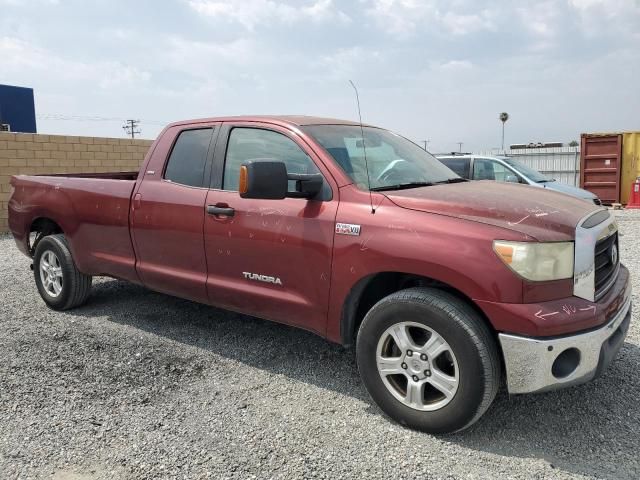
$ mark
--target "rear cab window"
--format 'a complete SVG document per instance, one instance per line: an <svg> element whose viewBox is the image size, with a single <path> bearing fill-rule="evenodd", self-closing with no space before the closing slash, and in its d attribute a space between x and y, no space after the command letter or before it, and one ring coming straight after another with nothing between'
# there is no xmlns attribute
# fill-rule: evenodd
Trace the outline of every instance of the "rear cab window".
<svg viewBox="0 0 640 480"><path fill-rule="evenodd" d="M187 186L198 187L202 187L204 183L204 172L213 131L213 128L209 128L191 129L182 131L178 137L169 156L164 175L164 179L171 182Z"/></svg>

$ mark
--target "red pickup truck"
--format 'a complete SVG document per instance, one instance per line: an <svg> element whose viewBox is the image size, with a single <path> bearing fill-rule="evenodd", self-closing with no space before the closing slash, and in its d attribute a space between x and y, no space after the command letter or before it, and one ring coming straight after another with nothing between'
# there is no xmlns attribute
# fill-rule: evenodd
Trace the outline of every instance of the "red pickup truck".
<svg viewBox="0 0 640 480"><path fill-rule="evenodd" d="M256 116L184 121L168 125L151 147L139 173L31 176L13 176L9 213L9 226L21 251L32 258L36 285L47 306L59 310L77 307L89 299L92 275L104 275L134 282L157 291L303 328L343 345L355 344L357 364L366 389L384 412L406 426L438 434L467 428L487 410L504 380L510 393L538 392L587 382L603 372L621 347L632 317L629 272L619 261L617 223L606 209L562 194L520 185L465 181L412 142L385 129L339 120L310 117Z"/></svg>

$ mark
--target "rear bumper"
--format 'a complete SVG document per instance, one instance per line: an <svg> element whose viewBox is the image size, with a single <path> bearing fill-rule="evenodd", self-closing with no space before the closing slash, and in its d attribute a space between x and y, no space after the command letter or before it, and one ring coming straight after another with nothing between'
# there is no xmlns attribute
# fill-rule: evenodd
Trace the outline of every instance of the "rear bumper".
<svg viewBox="0 0 640 480"><path fill-rule="evenodd" d="M621 308L614 314L604 326L584 333L550 338L531 338L503 333L499 335L505 362L508 391L513 394L539 392L561 388L586 382L600 375L614 359L621 347L627 334L631 318L631 290L627 288L625 298Z"/></svg>

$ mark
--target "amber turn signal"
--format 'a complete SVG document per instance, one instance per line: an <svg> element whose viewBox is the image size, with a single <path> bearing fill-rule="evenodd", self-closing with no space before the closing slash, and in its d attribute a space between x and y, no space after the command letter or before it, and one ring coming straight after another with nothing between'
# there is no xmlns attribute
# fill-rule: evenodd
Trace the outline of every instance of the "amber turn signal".
<svg viewBox="0 0 640 480"><path fill-rule="evenodd" d="M247 167L243 165L243 166L240 167L239 186L239 193L241 194L245 194L248 190L248 171Z"/></svg>
<svg viewBox="0 0 640 480"><path fill-rule="evenodd" d="M494 250L506 264L511 264L513 260L514 247L502 244L494 244Z"/></svg>

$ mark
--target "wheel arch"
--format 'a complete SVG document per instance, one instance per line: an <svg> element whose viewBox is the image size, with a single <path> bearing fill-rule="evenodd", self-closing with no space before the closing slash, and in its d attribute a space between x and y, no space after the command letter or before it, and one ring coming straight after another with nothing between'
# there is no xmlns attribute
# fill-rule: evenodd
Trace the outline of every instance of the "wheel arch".
<svg viewBox="0 0 640 480"><path fill-rule="evenodd" d="M488 317L472 299L460 290L442 281L426 276L403 272L388 271L371 274L362 278L352 287L344 301L341 313L340 326L341 343L345 346L354 345L359 327L366 314L378 301L387 296L398 291L414 287L429 287L444 290L455 296L475 310L490 329L493 334L497 334Z"/></svg>
<svg viewBox="0 0 640 480"><path fill-rule="evenodd" d="M37 217L31 222L27 238L27 247L29 254L33 257L36 248L39 241L46 236L54 234L64 234L64 231L60 225L54 220L45 216ZM31 237L33 233L35 236Z"/></svg>

